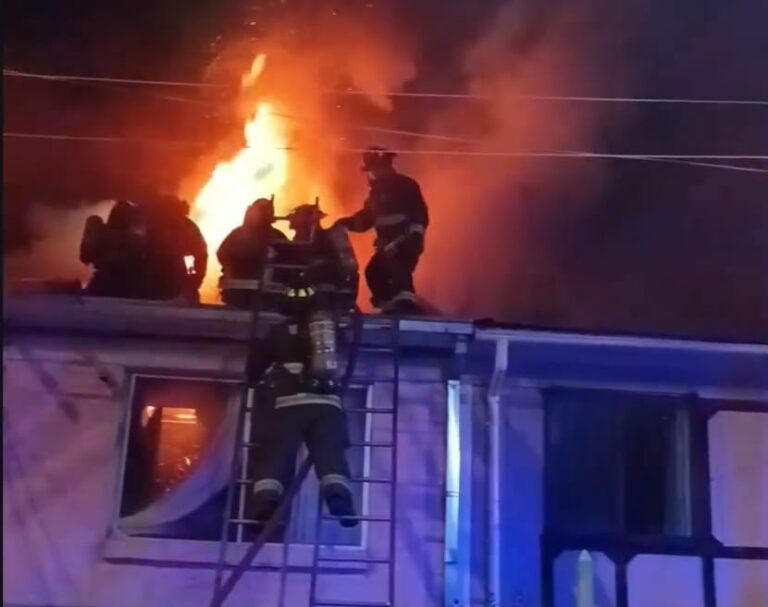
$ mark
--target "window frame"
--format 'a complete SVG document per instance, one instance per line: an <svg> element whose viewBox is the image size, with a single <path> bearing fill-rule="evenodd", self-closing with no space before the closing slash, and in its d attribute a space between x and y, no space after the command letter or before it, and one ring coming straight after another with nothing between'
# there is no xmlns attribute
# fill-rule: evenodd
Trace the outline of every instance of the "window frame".
<svg viewBox="0 0 768 607"><path fill-rule="evenodd" d="M175 538L153 538L131 535L123 532L119 525L124 489L130 429L137 380L143 378L188 381L207 381L231 384L234 389L231 398L239 402L242 396L242 376L234 373L202 369L186 369L159 367L126 367L124 371L124 382L118 399L123 408L116 437L117 465L109 527L106 532L104 558L108 563L123 564L177 563L181 567L185 563L205 564L212 568L216 566L221 540L199 540ZM361 522L360 544L326 546L320 544L324 556L370 557L368 522ZM280 566L283 558L283 543L267 542L251 569ZM291 555L289 566L310 566L314 543L289 543ZM348 387L352 389L365 389L366 408L374 405L376 381L358 381ZM228 546L228 561L236 561L247 549L251 542L229 541ZM368 413L365 417L364 440L370 442L377 415ZM361 494L361 514L369 512L370 483L363 483ZM369 476L372 456L370 447L363 447L363 476ZM343 570L364 570L369 566L364 563L344 563Z"/></svg>
<svg viewBox="0 0 768 607"><path fill-rule="evenodd" d="M604 554L614 563L615 607L629 607L627 567L633 558L643 555L662 555L698 557L701 563L701 578L704 601L703 607L717 607L715 560L723 559L768 561L768 547L746 546L726 546L714 536L712 527L709 422L719 412L750 412L768 415L768 403L717 396L703 396L695 392L659 392L639 386L622 388L593 386L583 387L552 385L548 388L561 388L588 394L595 391L664 397L678 397L680 406L688 412L690 426L689 457L690 462L691 534L687 537L665 536L639 536L626 533L582 534L563 533L550 528L548 520L548 503L552 478L552 468L549 455L551 405L543 392L543 492L543 527L540 540L541 560L541 594L543 607L554 607L554 569L557 558L564 552L585 550Z"/></svg>

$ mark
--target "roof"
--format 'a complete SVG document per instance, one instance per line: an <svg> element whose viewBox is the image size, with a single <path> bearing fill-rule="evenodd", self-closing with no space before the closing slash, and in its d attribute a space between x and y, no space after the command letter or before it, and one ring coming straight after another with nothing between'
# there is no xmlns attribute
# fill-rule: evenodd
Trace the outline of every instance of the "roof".
<svg viewBox="0 0 768 607"><path fill-rule="evenodd" d="M636 382L698 386L704 384L768 392L768 345L761 344L712 342L627 335L613 335L537 330L431 317L402 319L400 326L400 342L404 350L427 350L453 356L458 342L467 343L466 369L472 374L489 375L493 369L497 342L509 345L508 376L539 382ZM99 298L37 293L12 295L4 299L4 333L61 333L142 337L149 338L246 341L251 331L250 312L216 305L186 305L169 302ZM362 343L367 346L386 346L390 339L391 317L364 315L362 319ZM267 315L268 322L277 322L278 315ZM343 324L350 327L348 318Z"/></svg>

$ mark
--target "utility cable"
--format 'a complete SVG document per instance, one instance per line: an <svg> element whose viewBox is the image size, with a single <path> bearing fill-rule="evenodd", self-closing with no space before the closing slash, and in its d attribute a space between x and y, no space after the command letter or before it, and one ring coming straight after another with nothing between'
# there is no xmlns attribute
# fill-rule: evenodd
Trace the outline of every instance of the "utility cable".
<svg viewBox="0 0 768 607"><path fill-rule="evenodd" d="M663 162L733 171L768 174L768 169L705 161L768 161L768 155L654 155L581 152L510 152L443 150L391 150L399 155L432 155L474 157L517 158L586 159L613 159ZM116 137L60 135L34 133L12 133L3 133L3 137L21 139L110 143L133 145L169 146L199 148L207 147L206 143L193 141ZM364 152L366 148L350 148L338 147L333 150L339 153L350 153L359 154ZM273 149L295 152L301 149L291 147L277 147Z"/></svg>
<svg viewBox="0 0 768 607"><path fill-rule="evenodd" d="M465 150L409 149L387 149L397 155L424 156L429 155L497 158L556 158L654 160L735 160L768 161L768 155L764 154L628 154L579 151L553 151L545 152L523 151ZM208 145L204 142L180 140L141 139L122 137L58 135L37 133L24 133L10 132L3 133L3 137L60 140L67 140L140 144L195 146L199 147ZM368 148L344 147L330 147L334 152L359 154L368 151ZM288 147L275 147L276 150L301 151L300 148Z"/></svg>
<svg viewBox="0 0 768 607"><path fill-rule="evenodd" d="M496 96L466 93L414 92L397 91L377 92L348 89L323 91L325 95L342 96L379 96L432 99L447 99L489 101L496 99L523 101L564 102L617 103L711 105L758 106L768 107L768 100L682 98L644 97L579 96L569 95L532 95L525 94ZM185 81L175 81L129 78L102 77L98 76L42 74L9 69L3 69L3 75L9 77L55 81L90 82L107 82L122 84L175 87L219 89L234 88L234 86L212 83Z"/></svg>

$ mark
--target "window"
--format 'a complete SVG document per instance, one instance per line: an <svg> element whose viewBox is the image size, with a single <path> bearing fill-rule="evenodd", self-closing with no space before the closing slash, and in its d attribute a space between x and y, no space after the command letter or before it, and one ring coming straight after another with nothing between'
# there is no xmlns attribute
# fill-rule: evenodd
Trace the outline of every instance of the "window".
<svg viewBox="0 0 768 607"><path fill-rule="evenodd" d="M589 550L591 567L597 572L600 559L608 558L613 564L613 584L604 576L595 576L595 603L623 607L643 607L656 604L704 607L768 605L765 499L767 487L764 460L768 423L766 403L706 400L692 397L596 390L557 389L544 391L545 415L544 450L545 520L542 542L542 603L562 607L575 606L573 587L575 556Z"/></svg>
<svg viewBox="0 0 768 607"><path fill-rule="evenodd" d="M221 536L233 447L236 440L237 418L240 405L241 387L237 382L175 377L135 375L133 379L118 527L125 533L134 536L218 541ZM315 474L311 473L294 502L290 517L289 536L292 543L313 543L317 518L318 492ZM323 524L322 541L342 545L361 545L361 528L343 529L337 524ZM352 442L362 442L370 431L366 422L372 416L356 414L348 417L348 432ZM367 448L355 447L347 451L352 477L364 477L367 464ZM233 501L232 518L243 518L250 493L245 485L238 485ZM344 406L359 408L367 407L368 390L363 386L348 390ZM230 540L249 541L259 532L259 527L231 525ZM356 484L356 503L362 511L365 505L364 486ZM281 526L272 540L282 541L285 532ZM252 424L258 424L258 417L253 417Z"/></svg>
<svg viewBox="0 0 768 607"><path fill-rule="evenodd" d="M548 475L546 510L547 528L569 535L612 534L683 536L690 534L691 528L689 459L686 447L689 441L689 418L682 398L603 391L549 390L547 394L547 429L546 456Z"/></svg>

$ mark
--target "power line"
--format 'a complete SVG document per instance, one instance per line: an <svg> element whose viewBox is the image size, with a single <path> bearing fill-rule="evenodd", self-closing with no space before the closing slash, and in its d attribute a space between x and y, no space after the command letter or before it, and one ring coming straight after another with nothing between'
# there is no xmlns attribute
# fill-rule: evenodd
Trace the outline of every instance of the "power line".
<svg viewBox="0 0 768 607"><path fill-rule="evenodd" d="M739 105L768 106L768 101L764 100L709 99L685 98L654 98L630 97L578 96L524 95L503 95L504 100L566 102L632 103L647 104L686 104L709 105ZM388 92L384 95L394 97L429 98L462 99L484 101L489 101L499 98L489 95L454 93L406 92ZM335 91L331 94L345 96L370 96L369 92L349 90L351 91Z"/></svg>
<svg viewBox="0 0 768 607"><path fill-rule="evenodd" d="M145 138L129 138L117 136L85 136L32 133L4 132L2 137L7 138L41 140L72 141L94 142L107 143L118 143L140 145L204 147L208 144L203 142Z"/></svg>
<svg viewBox="0 0 768 607"><path fill-rule="evenodd" d="M624 159L630 160L639 159L654 159L665 160L669 159L690 160L751 160L768 161L768 155L728 155L706 154L627 154L573 151L552 151L548 152L514 151L472 150L439 150L387 149L392 152L399 155L431 155L454 156L495 157L563 158ZM364 153L367 148L337 148L337 151L341 151L353 153Z"/></svg>
<svg viewBox="0 0 768 607"><path fill-rule="evenodd" d="M768 174L768 169L764 169L756 167L749 167L738 165L727 164L711 162L705 162L686 160L663 158L647 158L648 161L670 163L685 165L697 167L712 168L744 172Z"/></svg>
<svg viewBox="0 0 768 607"><path fill-rule="evenodd" d="M219 85L210 83L154 80L126 78L101 77L70 75L58 75L31 73L7 69L3 69L3 75L11 77L55 81L90 82L95 82L142 85L175 87L200 88L224 88L223 85Z"/></svg>
<svg viewBox="0 0 768 607"><path fill-rule="evenodd" d="M768 100L721 99L640 97L528 95L504 95L503 100L558 102L567 102L661 104L706 105L768 106ZM58 75L34 73L8 69L3 69L3 75L9 77L55 81L90 82L107 82L119 84L194 88L223 89L234 87L221 84L185 81L171 81L144 79L104 77L77 75ZM333 90L323 92L327 95L342 96L365 96L384 95L390 97L491 101L499 97L466 93L415 92L388 91L383 93L355 90Z"/></svg>
<svg viewBox="0 0 768 607"><path fill-rule="evenodd" d="M725 160L723 161L752 160L768 161L768 155L655 155L557 151L549 152L500 152L433 150L392 150L396 153L407 155L447 155L469 157L495 157L580 159L608 159L631 160L663 162L736 171L768 174L768 169L703 161ZM209 145L203 142L139 138L90 136L59 135L35 133L11 133L3 133L3 137L23 139L112 143L135 145L175 146L200 148ZM334 152L360 154L366 148L333 147ZM296 148L282 147L275 150L300 151Z"/></svg>
<svg viewBox="0 0 768 607"><path fill-rule="evenodd" d="M474 145L487 145L487 141L456 136L394 129L387 128L353 124L346 124L340 128L402 136L406 136L450 142ZM294 115L275 112L271 112L272 115L305 124L327 126L327 123L325 123L300 117Z"/></svg>

